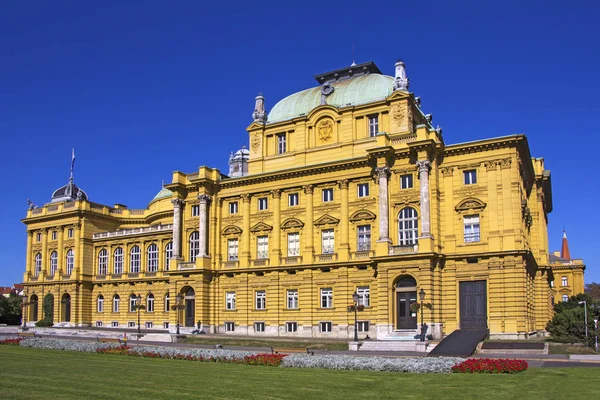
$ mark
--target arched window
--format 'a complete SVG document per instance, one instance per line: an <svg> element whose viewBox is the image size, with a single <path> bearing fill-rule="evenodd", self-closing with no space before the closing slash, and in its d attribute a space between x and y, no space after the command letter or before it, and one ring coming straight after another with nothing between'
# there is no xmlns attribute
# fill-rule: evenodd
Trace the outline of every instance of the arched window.
<svg viewBox="0 0 600 400"><path fill-rule="evenodd" d="M170 299L169 294L168 292L165 296L164 301L164 310L165 312L169 312L170 308Z"/></svg>
<svg viewBox="0 0 600 400"><path fill-rule="evenodd" d="M156 272L158 269L158 247L156 244L152 244L148 247L147 252L147 271L150 272Z"/></svg>
<svg viewBox="0 0 600 400"><path fill-rule="evenodd" d="M136 245L131 248L130 253L130 273L139 273L140 271L140 250L139 246Z"/></svg>
<svg viewBox="0 0 600 400"><path fill-rule="evenodd" d="M119 312L120 295L116 294L113 297L113 312Z"/></svg>
<svg viewBox="0 0 600 400"><path fill-rule="evenodd" d="M102 312L104 311L104 299L103 295L99 295L97 298L97 312L101 313Z"/></svg>
<svg viewBox="0 0 600 400"><path fill-rule="evenodd" d="M194 262L195 261L199 251L199 232L197 231L193 231L195 232L192 232L189 238L190 258L190 262Z"/></svg>
<svg viewBox="0 0 600 400"><path fill-rule="evenodd" d="M56 251L53 251L50 256L50 276L54 276L57 270L57 268L58 262L57 264L58 259L58 255Z"/></svg>
<svg viewBox="0 0 600 400"><path fill-rule="evenodd" d="M151 292L147 297L146 311L149 312L154 312L154 303L155 299L153 294Z"/></svg>
<svg viewBox="0 0 600 400"><path fill-rule="evenodd" d="M33 294L30 298L29 320L33 322L38 320L38 299L37 295Z"/></svg>
<svg viewBox="0 0 600 400"><path fill-rule="evenodd" d="M34 273L34 277L38 277L41 272L42 268L42 257L41 253L37 253L35 257L35 265L33 273Z"/></svg>
<svg viewBox="0 0 600 400"><path fill-rule="evenodd" d="M137 301L137 297L135 294L131 294L129 298L129 311L131 312L135 312L136 310Z"/></svg>
<svg viewBox="0 0 600 400"><path fill-rule="evenodd" d="M569 296L567 295L563 295L562 298L562 302L568 302L569 300Z"/></svg>
<svg viewBox="0 0 600 400"><path fill-rule="evenodd" d="M98 257L98 275L106 275L108 271L108 254L106 249L103 249L99 252Z"/></svg>
<svg viewBox="0 0 600 400"><path fill-rule="evenodd" d="M406 207L399 212L398 219L398 245L413 245L417 243L418 231L418 218L417 213L415 209L411 207Z"/></svg>
<svg viewBox="0 0 600 400"><path fill-rule="evenodd" d="M72 249L70 249L67 251L66 258L66 274L69 275L71 274L74 268L74 253Z"/></svg>
<svg viewBox="0 0 600 400"><path fill-rule="evenodd" d="M119 275L123 273L123 248L119 247L115 249L113 259L113 273Z"/></svg>
<svg viewBox="0 0 600 400"><path fill-rule="evenodd" d="M165 270L167 270L168 272L170 265L170 258L172 258L173 254L173 247L172 242L168 242L165 248Z"/></svg>

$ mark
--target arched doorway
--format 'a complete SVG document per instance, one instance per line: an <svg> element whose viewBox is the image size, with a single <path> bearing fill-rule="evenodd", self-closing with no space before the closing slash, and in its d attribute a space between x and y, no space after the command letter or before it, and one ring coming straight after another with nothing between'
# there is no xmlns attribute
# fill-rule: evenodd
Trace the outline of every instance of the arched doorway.
<svg viewBox="0 0 600 400"><path fill-rule="evenodd" d="M32 322L38 321L38 296L34 294L33 294L30 299L29 320Z"/></svg>
<svg viewBox="0 0 600 400"><path fill-rule="evenodd" d="M71 299L70 294L66 293L62 296L61 303L61 321L64 322L70 322L71 310Z"/></svg>
<svg viewBox="0 0 600 400"><path fill-rule="evenodd" d="M410 276L401 276L396 282L394 286L395 291L396 309L396 317L395 330L412 330L417 328L417 312L412 310L411 306L417 302L417 284L415 279Z"/></svg>
<svg viewBox="0 0 600 400"><path fill-rule="evenodd" d="M182 291L184 296L185 305L184 314L185 312L184 318L186 328L187 327L195 327L195 292L193 288L189 287L184 291Z"/></svg>

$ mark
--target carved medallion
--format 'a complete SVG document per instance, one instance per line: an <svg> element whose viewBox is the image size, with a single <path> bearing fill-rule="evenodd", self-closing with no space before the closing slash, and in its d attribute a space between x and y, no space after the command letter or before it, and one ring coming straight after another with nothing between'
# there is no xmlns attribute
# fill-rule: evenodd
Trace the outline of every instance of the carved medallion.
<svg viewBox="0 0 600 400"><path fill-rule="evenodd" d="M392 108L392 117L394 121L396 126L401 127L405 125L404 122L406 115L406 109L399 103Z"/></svg>
<svg viewBox="0 0 600 400"><path fill-rule="evenodd" d="M251 136L250 146L251 145L252 150L256 151L260 145L261 141L261 137L260 133L256 133Z"/></svg>
<svg viewBox="0 0 600 400"><path fill-rule="evenodd" d="M326 142L330 140L332 136L333 132L333 123L331 120L327 119L322 121L318 124L318 128L319 137L322 141Z"/></svg>

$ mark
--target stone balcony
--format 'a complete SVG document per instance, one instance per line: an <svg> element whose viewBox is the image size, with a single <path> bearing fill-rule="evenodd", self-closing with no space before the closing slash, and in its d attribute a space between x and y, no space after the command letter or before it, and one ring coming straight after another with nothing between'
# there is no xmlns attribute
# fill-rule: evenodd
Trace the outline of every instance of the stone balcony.
<svg viewBox="0 0 600 400"><path fill-rule="evenodd" d="M327 253L323 254L315 255L315 262L322 263L333 262L337 261L338 257L337 253Z"/></svg>
<svg viewBox="0 0 600 400"><path fill-rule="evenodd" d="M389 246L388 251L389 251L388 255L399 255L417 253L418 251L418 244L412 244L408 245L403 245Z"/></svg>
<svg viewBox="0 0 600 400"><path fill-rule="evenodd" d="M144 227L137 228L127 229L105 232L101 232L93 234L93 240L101 239L142 234L159 232L166 231L172 231L174 225L170 224L163 225L156 225Z"/></svg>

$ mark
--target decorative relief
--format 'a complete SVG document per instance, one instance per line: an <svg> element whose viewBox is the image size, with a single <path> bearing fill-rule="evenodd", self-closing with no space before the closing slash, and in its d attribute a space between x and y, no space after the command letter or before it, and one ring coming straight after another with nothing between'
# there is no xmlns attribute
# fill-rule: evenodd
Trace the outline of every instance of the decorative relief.
<svg viewBox="0 0 600 400"><path fill-rule="evenodd" d="M492 171L496 170L499 164L499 161L497 160L490 160L492 161L485 162L484 165L485 166L487 171Z"/></svg>
<svg viewBox="0 0 600 400"><path fill-rule="evenodd" d="M341 189L348 189L349 185L349 180L345 179L345 180L338 181L338 187Z"/></svg>
<svg viewBox="0 0 600 400"><path fill-rule="evenodd" d="M371 221L376 219L376 215L372 212L368 210L358 210L360 211L356 211L350 218L351 223L352 222Z"/></svg>
<svg viewBox="0 0 600 400"><path fill-rule="evenodd" d="M498 166L499 167L503 169L510 168L512 161L510 158L504 158L506 159L501 159L491 160L484 163L484 167L485 166L487 171L491 171L496 170Z"/></svg>
<svg viewBox="0 0 600 400"><path fill-rule="evenodd" d="M333 211L341 208L341 205L339 204L335 204L329 205L331 204L327 204L325 205L321 205L313 207L314 212L315 211L318 211L324 213L329 213Z"/></svg>
<svg viewBox="0 0 600 400"><path fill-rule="evenodd" d="M281 190L279 189L275 189L277 190L271 190L270 193L273 198L281 198Z"/></svg>
<svg viewBox="0 0 600 400"><path fill-rule="evenodd" d="M234 224L242 221L242 217L238 216L233 216L235 217L226 217L222 218L222 222L225 223L230 224Z"/></svg>
<svg viewBox="0 0 600 400"><path fill-rule="evenodd" d="M326 214L314 221L314 225L316 226L327 225L336 225L338 224L340 220L327 214Z"/></svg>
<svg viewBox="0 0 600 400"><path fill-rule="evenodd" d="M350 207L351 206L355 206L363 208L368 208L375 205L377 200L374 198L369 198L367 199L361 199L349 202Z"/></svg>
<svg viewBox="0 0 600 400"><path fill-rule="evenodd" d="M250 227L250 232L255 233L269 232L270 231L274 228L273 227L263 222L259 222L251 228Z"/></svg>
<svg viewBox="0 0 600 400"><path fill-rule="evenodd" d="M239 197L241 197L243 202L248 203L251 201L252 195L248 194L243 194Z"/></svg>
<svg viewBox="0 0 600 400"><path fill-rule="evenodd" d="M455 191L455 195L462 197L474 197L475 195L484 193L488 190L484 187L475 185L468 185L464 187Z"/></svg>
<svg viewBox="0 0 600 400"><path fill-rule="evenodd" d="M387 179L390 174L390 170L389 167L385 166L384 167L378 168L375 169L375 178L378 183L379 181L379 180L383 178Z"/></svg>
<svg viewBox="0 0 600 400"><path fill-rule="evenodd" d="M440 169L444 177L445 176L453 176L453 173L455 168L453 167L441 167Z"/></svg>
<svg viewBox="0 0 600 400"><path fill-rule="evenodd" d="M454 209L458 212L466 212L479 211L483 210L486 206L486 203L476 198L467 198L459 203Z"/></svg>
<svg viewBox="0 0 600 400"><path fill-rule="evenodd" d="M305 193L306 194L313 194L314 188L314 186L312 185L305 185L304 187L303 185L303 189Z"/></svg>
<svg viewBox="0 0 600 400"><path fill-rule="evenodd" d="M257 132L253 134L252 133L250 140L250 144L251 148L253 151L257 151L261 143L261 136L263 136L259 133Z"/></svg>
<svg viewBox="0 0 600 400"><path fill-rule="evenodd" d="M238 226L230 225L231 226L227 226L222 230L222 234L223 236L232 235L241 235L243 231Z"/></svg>
<svg viewBox="0 0 600 400"><path fill-rule="evenodd" d="M281 225L281 229L283 230L294 229L302 229L304 225L305 224L301 221L295 218L289 218L284 221Z"/></svg>
<svg viewBox="0 0 600 400"><path fill-rule="evenodd" d="M510 158L506 158L506 159L499 160L499 164L502 169L510 168L511 166L512 161Z"/></svg>
<svg viewBox="0 0 600 400"><path fill-rule="evenodd" d="M407 114L406 109L401 103L397 103L396 105L392 107L392 118L394 122L397 127L404 127L406 126L405 122L406 114Z"/></svg>
<svg viewBox="0 0 600 400"><path fill-rule="evenodd" d="M420 160L415 163L418 169L419 173L424 172L429 173L429 172L431 169L431 162L428 160Z"/></svg>
<svg viewBox="0 0 600 400"><path fill-rule="evenodd" d="M333 133L333 124L332 120L328 119L325 119L320 122L317 127L317 130L320 140L324 142L328 142L332 137Z"/></svg>

